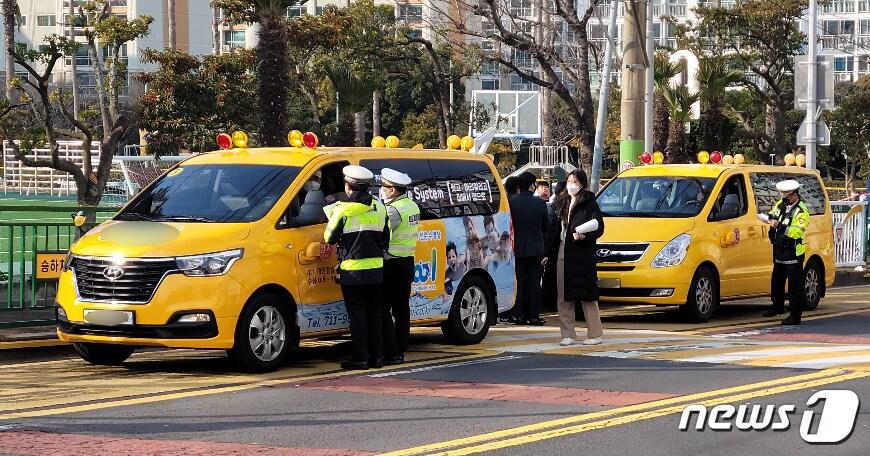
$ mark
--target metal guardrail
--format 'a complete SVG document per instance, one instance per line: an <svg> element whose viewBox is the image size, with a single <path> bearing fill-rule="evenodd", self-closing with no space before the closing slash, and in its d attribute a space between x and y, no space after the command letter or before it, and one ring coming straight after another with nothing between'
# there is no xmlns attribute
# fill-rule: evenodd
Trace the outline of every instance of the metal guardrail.
<svg viewBox="0 0 870 456"><path fill-rule="evenodd" d="M57 280L40 278L37 269L45 271L58 268L57 260L52 264L44 260L45 264L38 264L37 254L53 254L54 258L62 258L77 237L77 229L70 220L66 222L58 221L28 221L0 220L0 327L21 326L44 324L52 320L54 301L57 291ZM82 210L94 213L97 222L103 221L116 212L117 208L65 206L32 206L26 207L1 205L0 213L21 212L57 213L58 217L53 220L68 218L70 214Z"/></svg>
<svg viewBox="0 0 870 456"><path fill-rule="evenodd" d="M835 261L837 267L852 267L865 265L868 249L868 231L870 227L868 223L868 202L832 201L831 204L833 216L834 232Z"/></svg>

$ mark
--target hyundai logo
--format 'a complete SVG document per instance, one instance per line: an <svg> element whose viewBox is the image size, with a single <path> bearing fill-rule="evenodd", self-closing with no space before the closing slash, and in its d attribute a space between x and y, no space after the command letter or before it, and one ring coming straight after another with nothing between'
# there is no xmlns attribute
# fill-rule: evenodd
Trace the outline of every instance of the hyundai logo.
<svg viewBox="0 0 870 456"><path fill-rule="evenodd" d="M105 268L102 272L103 276L112 281L119 279L124 275L124 271L121 267L115 266L110 266Z"/></svg>
<svg viewBox="0 0 870 456"><path fill-rule="evenodd" d="M596 251L598 257L602 257L602 258L610 256L611 252L611 250L607 249L598 249L597 252Z"/></svg>

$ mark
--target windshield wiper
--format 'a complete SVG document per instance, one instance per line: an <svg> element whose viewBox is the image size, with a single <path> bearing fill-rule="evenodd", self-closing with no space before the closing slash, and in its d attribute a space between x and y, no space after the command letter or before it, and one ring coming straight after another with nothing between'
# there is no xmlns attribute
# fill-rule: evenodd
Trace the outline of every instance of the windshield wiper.
<svg viewBox="0 0 870 456"><path fill-rule="evenodd" d="M127 217L133 217L139 220L150 221L155 221L154 219L143 214L136 212L131 212L127 213L123 213L116 216L116 218Z"/></svg>
<svg viewBox="0 0 870 456"><path fill-rule="evenodd" d="M167 216L159 218L158 221L163 221L186 222L197 222L210 223L214 221L206 218L201 217L189 216Z"/></svg>

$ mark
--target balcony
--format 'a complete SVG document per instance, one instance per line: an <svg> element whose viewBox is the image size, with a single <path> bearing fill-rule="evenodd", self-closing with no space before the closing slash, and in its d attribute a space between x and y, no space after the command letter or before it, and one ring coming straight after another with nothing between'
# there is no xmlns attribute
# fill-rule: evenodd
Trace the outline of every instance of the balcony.
<svg viewBox="0 0 870 456"><path fill-rule="evenodd" d="M823 48L828 49L838 49L842 48L846 46L851 46L850 40L843 36L839 35L821 35L820 40Z"/></svg>

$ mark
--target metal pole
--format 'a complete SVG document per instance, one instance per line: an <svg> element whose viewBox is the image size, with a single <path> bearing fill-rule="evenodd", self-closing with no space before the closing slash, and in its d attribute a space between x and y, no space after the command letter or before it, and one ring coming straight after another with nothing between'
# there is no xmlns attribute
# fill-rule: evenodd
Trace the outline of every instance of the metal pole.
<svg viewBox="0 0 870 456"><path fill-rule="evenodd" d="M809 7L808 56L808 71L807 82L808 86L807 99L807 108L806 121L808 125L806 141L806 169L816 169L816 154L817 132L816 128L817 90L817 0L810 0Z"/></svg>
<svg viewBox="0 0 870 456"><path fill-rule="evenodd" d="M652 154L654 146L653 137L654 109L654 50L655 46L653 38L653 7L654 0L649 0L646 17L646 34L645 41L648 66L646 70L645 99L644 123L645 127L644 142L644 151Z"/></svg>
<svg viewBox="0 0 870 456"><path fill-rule="evenodd" d="M595 141L592 168L590 182L590 190L596 193L599 187L602 164L604 138L606 129L606 121L609 96L609 89L612 63L615 50L614 45L616 41L617 27L616 25L619 0L611 0L607 33L608 33L608 39L605 51L605 57L600 84Z"/></svg>
<svg viewBox="0 0 870 456"><path fill-rule="evenodd" d="M79 107L79 90L77 78L77 70L76 57L77 51L71 57L71 76L73 111L73 117L78 119ZM68 15L70 40L75 41L74 25L75 21L75 2L70 1Z"/></svg>

